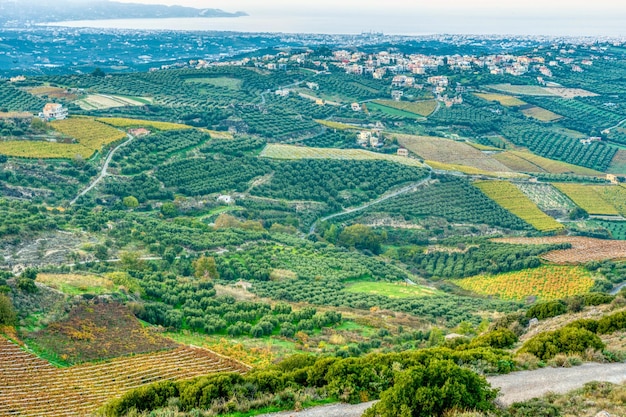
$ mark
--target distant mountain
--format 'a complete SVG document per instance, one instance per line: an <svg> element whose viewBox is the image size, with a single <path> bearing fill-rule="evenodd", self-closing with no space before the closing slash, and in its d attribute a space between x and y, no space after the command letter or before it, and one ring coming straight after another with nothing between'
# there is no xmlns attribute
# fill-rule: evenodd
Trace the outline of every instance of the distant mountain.
<svg viewBox="0 0 626 417"><path fill-rule="evenodd" d="M77 20L126 19L149 18L211 17L236 17L248 15L243 12L228 13L219 9L201 9L179 6L152 5L129 3L123 3L107 0L57 0L53 1L41 0L0 0L0 25L9 26L21 26L31 23L53 22Z"/></svg>

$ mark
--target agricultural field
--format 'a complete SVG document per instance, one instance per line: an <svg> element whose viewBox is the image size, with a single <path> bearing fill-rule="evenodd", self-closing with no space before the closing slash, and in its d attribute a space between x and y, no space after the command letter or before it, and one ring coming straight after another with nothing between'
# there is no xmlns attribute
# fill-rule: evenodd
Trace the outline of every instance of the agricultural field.
<svg viewBox="0 0 626 417"><path fill-rule="evenodd" d="M568 243L572 245L571 249L558 250L550 252L542 256L545 260L559 264L582 264L593 261L615 260L626 259L626 241L606 240L573 236L550 236L552 237L534 238L501 238L495 239L492 241L503 243L529 245L538 245Z"/></svg>
<svg viewBox="0 0 626 417"><path fill-rule="evenodd" d="M103 123L113 126L121 128L142 127L150 127L155 129L164 131L171 130L175 130L192 129L192 127L186 125L175 123L163 122L147 120L143 120L126 118L97 118L96 121Z"/></svg>
<svg viewBox="0 0 626 417"><path fill-rule="evenodd" d="M369 111L375 111L380 112L381 116L386 119L395 120L409 119L424 120L424 116L421 116L413 112L411 112L397 108L391 107L374 102L368 102L366 106Z"/></svg>
<svg viewBox="0 0 626 417"><path fill-rule="evenodd" d="M405 298L429 296L437 293L434 289L422 286L403 283L368 282L358 282L353 284L348 285L345 290L346 292L379 295L391 298Z"/></svg>
<svg viewBox="0 0 626 417"><path fill-rule="evenodd" d="M536 297L540 300L553 300L587 293L593 285L594 281L589 272L581 267L559 266L543 266L538 268L495 275L482 275L452 282L462 288L479 294L496 296L506 300L524 300L529 297Z"/></svg>
<svg viewBox="0 0 626 417"><path fill-rule="evenodd" d="M126 134L114 128L91 119L81 118L53 121L50 126L56 131L78 142L76 143L59 143L51 142L18 140L20 141L0 141L0 154L17 157L47 159L70 159L80 156L85 159L91 158L95 152L101 150L103 146L126 138Z"/></svg>
<svg viewBox="0 0 626 417"><path fill-rule="evenodd" d="M595 223L608 230L610 234L613 239L622 240L626 240L626 221L610 221L596 220Z"/></svg>
<svg viewBox="0 0 626 417"><path fill-rule="evenodd" d="M342 130L355 130L360 129L356 126L355 126L343 123L331 121L329 120L321 120L317 119L314 121L326 127L331 129Z"/></svg>
<svg viewBox="0 0 626 417"><path fill-rule="evenodd" d="M205 77L203 78L186 78L184 83L199 84L205 84L210 85L216 87L220 87L238 91L242 88L243 80L235 78L225 77Z"/></svg>
<svg viewBox="0 0 626 417"><path fill-rule="evenodd" d="M613 185L609 186L594 186L600 196L607 202L617 209L619 214L626 217L626 187L623 185Z"/></svg>
<svg viewBox="0 0 626 417"><path fill-rule="evenodd" d="M568 99L579 97L594 97L598 95L583 89L574 88L552 87L544 87L528 85L495 84L493 85L489 85L488 87L494 90L514 95L533 96L560 97Z"/></svg>
<svg viewBox="0 0 626 417"><path fill-rule="evenodd" d="M543 211L549 213L554 212L560 215L564 215L576 207L570 199L560 192L550 184L518 182L514 184L518 188Z"/></svg>
<svg viewBox="0 0 626 417"><path fill-rule="evenodd" d="M290 145L274 144L268 144L261 153L259 157L274 159L326 159L349 160L384 160L398 163L410 166L423 167L422 163L415 159L386 154L378 153L360 149L344 149L322 148L314 148Z"/></svg>
<svg viewBox="0 0 626 417"><path fill-rule="evenodd" d="M503 106L510 107L517 107L526 105L527 103L515 97L509 95L492 93L474 93L474 95L484 100L492 102L497 102Z"/></svg>
<svg viewBox="0 0 626 417"><path fill-rule="evenodd" d="M76 100L77 96L74 94L69 92L65 89L57 87L47 86L41 86L28 89L28 93L41 97L47 97L51 98L64 99L70 101Z"/></svg>
<svg viewBox="0 0 626 417"><path fill-rule="evenodd" d="M577 205L591 215L618 215L620 214L616 207L608 201L604 199L603 187L580 184L564 183L555 183L554 186L566 195Z"/></svg>
<svg viewBox="0 0 626 417"><path fill-rule="evenodd" d="M96 364L85 364L59 369L23 350L19 346L0 336L0 354L3 360L0 364L0 379L3 388L0 392L0 415L7 415L68 416L80 417L90 415L112 398L117 397L129 390L159 381L187 379L217 372L234 372L245 373L250 369L245 365L200 348L182 347L157 353L132 356Z"/></svg>
<svg viewBox="0 0 626 417"><path fill-rule="evenodd" d="M431 100L415 102L400 101L388 100L377 100L372 103L374 103L381 106L399 110L419 115L424 117L428 116L433 113L437 107L437 103L435 100Z"/></svg>
<svg viewBox="0 0 626 417"><path fill-rule="evenodd" d="M143 97L139 98L133 98L114 95L94 94L86 97L75 102L81 109L89 111L96 110L105 110L118 107L135 106L141 106L152 103L152 99Z"/></svg>
<svg viewBox="0 0 626 417"><path fill-rule="evenodd" d="M622 175L626 174L626 150L620 148L615 155L609 166L607 170L608 173L618 174L622 174Z"/></svg>
<svg viewBox="0 0 626 417"><path fill-rule="evenodd" d="M482 182L475 182L474 185L501 206L522 219L538 230L546 232L549 231L562 230L564 226L540 210L529 198L510 182L502 181L486 181Z"/></svg>
<svg viewBox="0 0 626 417"><path fill-rule="evenodd" d="M562 119L562 116L550 111L537 106L532 106L532 105L519 110L526 116L535 119L542 122L553 122Z"/></svg>
<svg viewBox="0 0 626 417"><path fill-rule="evenodd" d="M39 274L37 278L38 281L50 287L69 295L76 295L85 293L94 294L101 294L114 292L116 287L111 280L103 277L92 275L68 274Z"/></svg>
<svg viewBox="0 0 626 417"><path fill-rule="evenodd" d="M603 175L601 172L591 169L545 158L528 152L518 151L507 151L495 155L494 158L511 169L520 172L526 172L530 173L537 172L545 172L555 174L572 174L590 176L598 176Z"/></svg>
<svg viewBox="0 0 626 417"><path fill-rule="evenodd" d="M397 135L398 143L415 154L419 155L424 159L430 161L437 161L445 164L458 165L473 167L479 170L493 172L506 172L511 170L496 160L491 156L480 151L465 143L441 138L420 136Z"/></svg>

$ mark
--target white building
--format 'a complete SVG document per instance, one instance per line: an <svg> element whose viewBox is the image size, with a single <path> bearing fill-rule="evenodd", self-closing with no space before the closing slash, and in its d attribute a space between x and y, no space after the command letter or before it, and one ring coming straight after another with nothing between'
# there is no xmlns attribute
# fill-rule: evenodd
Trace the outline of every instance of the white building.
<svg viewBox="0 0 626 417"><path fill-rule="evenodd" d="M67 118L68 114L68 109L64 108L62 104L54 103L49 103L44 106L43 113L42 111L39 115L40 118L48 121L55 120L62 120Z"/></svg>

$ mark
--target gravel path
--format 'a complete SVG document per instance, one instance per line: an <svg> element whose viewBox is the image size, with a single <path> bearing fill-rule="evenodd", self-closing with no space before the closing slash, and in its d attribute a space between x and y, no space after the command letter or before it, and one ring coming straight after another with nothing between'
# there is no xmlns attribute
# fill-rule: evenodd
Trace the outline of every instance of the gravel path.
<svg viewBox="0 0 626 417"><path fill-rule="evenodd" d="M493 387L502 389L498 400L505 405L509 405L515 402L522 401L541 396L549 392L564 393L580 388L585 384L592 381L600 381L616 383L626 382L626 363L608 364L589 363L570 368L547 368L531 371L524 371L487 378ZM259 417L360 417L374 402L353 405L347 404L334 404L312 408L299 412L293 411L269 414L265 414Z"/></svg>
<svg viewBox="0 0 626 417"><path fill-rule="evenodd" d="M620 383L626 382L626 363L606 364L589 363L570 368L545 368L533 371L524 371L487 378L494 388L501 388L501 394L499 400L504 404L508 405L514 402L522 401L541 396L549 392L564 393L581 387L588 382L597 381Z"/></svg>

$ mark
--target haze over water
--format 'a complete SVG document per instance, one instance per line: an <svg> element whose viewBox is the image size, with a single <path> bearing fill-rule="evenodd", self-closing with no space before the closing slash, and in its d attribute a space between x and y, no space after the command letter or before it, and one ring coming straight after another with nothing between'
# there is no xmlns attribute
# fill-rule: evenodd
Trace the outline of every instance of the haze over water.
<svg viewBox="0 0 626 417"><path fill-rule="evenodd" d="M189 18L155 19L103 20L62 22L48 24L52 26L82 27L116 29L202 31L269 32L339 34L354 34L373 31L388 34L413 35L436 34L483 34L516 35L585 36L600 36L619 37L626 36L626 26L623 19L597 16L589 17L557 17L549 16L540 18L517 16L464 16L452 14L446 15L427 13L419 15L403 15L384 13L360 13L355 14L317 15L257 15L235 18Z"/></svg>

